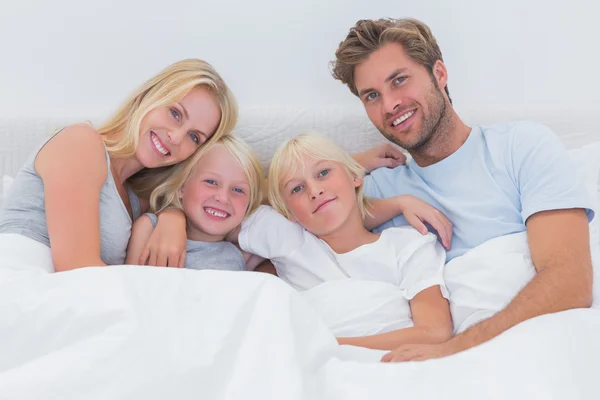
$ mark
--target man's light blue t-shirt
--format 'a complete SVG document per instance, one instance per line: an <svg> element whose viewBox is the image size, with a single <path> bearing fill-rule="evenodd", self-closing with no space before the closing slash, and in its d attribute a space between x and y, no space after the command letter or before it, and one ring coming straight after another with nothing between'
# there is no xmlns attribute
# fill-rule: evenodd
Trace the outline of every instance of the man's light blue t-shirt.
<svg viewBox="0 0 600 400"><path fill-rule="evenodd" d="M528 122L520 122L489 126L473 127L468 139L457 151L446 158L430 166L422 168L412 161L407 164L393 169L381 168L372 172L365 180L365 192L368 197L383 198L407 194L416 196L442 211L454 225L452 247L447 256L448 261L492 238L525 231L525 221L532 215L541 211L558 209L585 208L590 222L594 216L591 199L585 189L582 178L578 175L559 138L546 126ZM374 230L379 232L388 227L408 225L402 214Z"/></svg>

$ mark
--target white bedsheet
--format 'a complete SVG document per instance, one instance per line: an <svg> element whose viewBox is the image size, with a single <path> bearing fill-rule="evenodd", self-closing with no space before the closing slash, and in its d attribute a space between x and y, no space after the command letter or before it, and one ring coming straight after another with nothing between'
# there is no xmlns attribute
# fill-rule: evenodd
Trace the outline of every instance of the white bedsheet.
<svg viewBox="0 0 600 400"><path fill-rule="evenodd" d="M129 266L116 266L105 268L87 268L65 273L50 274L42 270L5 268L0 276L0 399L296 399L354 399L375 398L458 399L554 398L597 399L600 394L600 383L597 378L600 355L600 309L576 310L541 317L525 322L486 344L448 358L420 363L382 364L377 362L383 352L337 345L333 335L305 297L276 278L259 273L183 270Z"/></svg>

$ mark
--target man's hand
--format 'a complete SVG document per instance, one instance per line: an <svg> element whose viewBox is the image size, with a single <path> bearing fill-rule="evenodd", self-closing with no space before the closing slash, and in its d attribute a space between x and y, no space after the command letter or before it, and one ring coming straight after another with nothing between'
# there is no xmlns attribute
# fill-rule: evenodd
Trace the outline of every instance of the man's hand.
<svg viewBox="0 0 600 400"><path fill-rule="evenodd" d="M353 156L354 160L358 162L369 173L374 170L381 167L393 168L406 163L406 156L395 146L390 143L387 143L371 149L365 152L359 153Z"/></svg>
<svg viewBox="0 0 600 400"><path fill-rule="evenodd" d="M392 351L386 354L382 357L381 362L394 362L417 361L422 361L435 358L440 358L454 354L460 351L452 342L444 342L446 343L434 344L411 344L403 345Z"/></svg>

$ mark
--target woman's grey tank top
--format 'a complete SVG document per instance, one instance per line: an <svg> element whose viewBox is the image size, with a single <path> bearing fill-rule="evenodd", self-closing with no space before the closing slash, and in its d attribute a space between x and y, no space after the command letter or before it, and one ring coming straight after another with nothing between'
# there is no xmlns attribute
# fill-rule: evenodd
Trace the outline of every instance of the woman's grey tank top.
<svg viewBox="0 0 600 400"><path fill-rule="evenodd" d="M8 192L5 196L0 213L0 233L14 233L23 235L51 247L46 220L44 188L43 181L34 168L36 156L46 143L61 131L54 134L34 151L25 164L17 174ZM110 167L110 161L108 153L105 148L106 153L107 173L107 178L102 187L100 195L100 232L101 258L103 262L109 265L123 264L126 257L126 251L131 232L132 220L118 192ZM128 189L132 212L135 220L140 214L140 204L139 200L132 190Z"/></svg>

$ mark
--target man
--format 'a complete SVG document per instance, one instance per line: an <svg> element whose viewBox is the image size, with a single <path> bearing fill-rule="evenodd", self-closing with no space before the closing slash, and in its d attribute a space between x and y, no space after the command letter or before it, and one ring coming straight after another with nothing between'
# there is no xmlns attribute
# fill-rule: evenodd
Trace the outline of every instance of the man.
<svg viewBox="0 0 600 400"><path fill-rule="evenodd" d="M336 51L336 59L332 64L334 77L347 85L362 102L371 121L388 140L406 149L414 161L393 169L377 169L365 181L366 195L379 198L410 193L430 203L444 213L454 223L454 237L448 260L461 255L489 239L526 230L536 276L519 292L505 309L439 345L410 345L399 348L384 357L384 361L421 360L449 355L481 344L523 321L539 315L575 308L590 307L592 299L592 269L589 242L589 222L594 216L590 199L574 174L574 170L559 139L546 127L532 123L516 123L482 127L467 127L453 109L447 84L448 75L439 47L429 28L419 21L410 19L359 20ZM381 227L406 225L406 221L400 216Z"/></svg>

